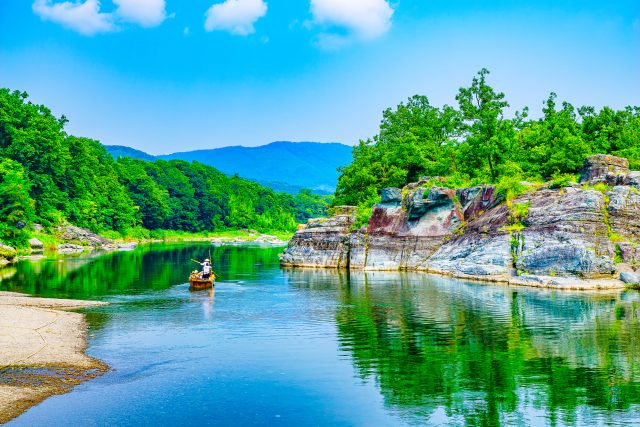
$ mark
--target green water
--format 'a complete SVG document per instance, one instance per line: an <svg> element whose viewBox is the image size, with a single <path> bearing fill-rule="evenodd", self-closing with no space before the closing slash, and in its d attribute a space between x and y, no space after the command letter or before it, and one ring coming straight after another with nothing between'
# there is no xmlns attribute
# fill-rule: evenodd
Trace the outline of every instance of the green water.
<svg viewBox="0 0 640 427"><path fill-rule="evenodd" d="M88 353L107 362L113 370L65 395L52 397L13 421L10 425L203 425L577 425L640 425L640 298L638 292L594 293L568 293L472 283L422 274L337 272L321 270L280 270L277 255L282 248L214 247L207 245L156 245L99 256L25 261L0 272L0 289L53 297L107 300L112 305L86 311L90 329ZM222 276L214 291L189 293L186 279L193 266L188 259L209 257L210 250L215 270Z"/></svg>

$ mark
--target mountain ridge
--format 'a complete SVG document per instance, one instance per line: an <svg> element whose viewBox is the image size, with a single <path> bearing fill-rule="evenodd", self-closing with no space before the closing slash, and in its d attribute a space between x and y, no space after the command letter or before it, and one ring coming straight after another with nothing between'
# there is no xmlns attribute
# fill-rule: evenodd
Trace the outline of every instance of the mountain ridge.
<svg viewBox="0 0 640 427"><path fill-rule="evenodd" d="M339 174L338 167L350 164L352 147L339 143L300 142L276 141L265 145L253 147L235 146L195 150L154 156L130 147L109 145L105 146L111 155L115 157L122 156L138 158L145 160L175 160L196 161L214 167L228 175L237 174L241 177L254 180L277 191L295 193L304 187L319 193L326 194L334 192Z"/></svg>

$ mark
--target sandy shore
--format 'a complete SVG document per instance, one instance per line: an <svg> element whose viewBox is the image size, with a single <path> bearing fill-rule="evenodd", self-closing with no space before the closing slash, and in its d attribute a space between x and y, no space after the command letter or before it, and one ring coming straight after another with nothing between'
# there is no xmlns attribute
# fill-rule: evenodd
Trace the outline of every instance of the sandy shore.
<svg viewBox="0 0 640 427"><path fill-rule="evenodd" d="M0 292L0 424L7 422L52 395L66 393L82 382L100 375L106 371L107 366L101 362L86 355L86 324L83 314L65 311L105 304L99 302L38 298L34 298L14 293Z"/></svg>

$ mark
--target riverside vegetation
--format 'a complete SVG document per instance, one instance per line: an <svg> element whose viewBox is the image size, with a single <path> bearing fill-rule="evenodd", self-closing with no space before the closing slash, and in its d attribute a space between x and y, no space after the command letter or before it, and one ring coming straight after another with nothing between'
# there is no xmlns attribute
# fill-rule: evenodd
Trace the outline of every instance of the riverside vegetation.
<svg viewBox="0 0 640 427"><path fill-rule="evenodd" d="M577 180L576 176L586 157L596 154L611 154L629 159L629 165L632 170L640 170L640 107L636 106L617 111L605 106L599 110L590 106L576 107L567 102L558 103L556 94L552 92L543 104L542 117L535 119L529 118L528 107L508 118L505 111L509 106L504 93L495 90L487 83L488 70L482 69L473 79L470 86L461 88L456 97L458 108L446 105L441 108L431 105L427 96L414 96L395 108L384 111L378 136L360 142L353 152L353 162L342 169L336 193L335 205L358 205L358 225L364 225L371 214L371 207L380 200L381 189L388 187L403 187L425 176L445 177L444 186L455 188L468 187L480 184L496 184L499 191L512 198L526 190L521 181L538 182L552 180L559 184Z"/></svg>
<svg viewBox="0 0 640 427"><path fill-rule="evenodd" d="M27 93L0 88L0 241L17 248L27 248L30 237L36 236L47 245L60 225L67 222L110 238L147 239L194 233L205 235L233 230L250 229L282 235L294 231L297 224L311 217L323 215L330 198L315 195L306 189L295 195L280 193L238 176L227 176L216 169L197 162L173 161L146 161L122 157L113 159L98 141L69 135L63 130L68 119L55 117L47 107L29 102Z"/></svg>

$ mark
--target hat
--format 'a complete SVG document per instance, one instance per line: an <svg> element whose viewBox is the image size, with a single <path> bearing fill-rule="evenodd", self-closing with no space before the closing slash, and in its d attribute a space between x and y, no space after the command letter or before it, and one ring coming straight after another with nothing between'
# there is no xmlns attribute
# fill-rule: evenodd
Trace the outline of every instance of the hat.
<svg viewBox="0 0 640 427"><path fill-rule="evenodd" d="M210 262L210 260L209 259L205 259L205 262Z"/></svg>

